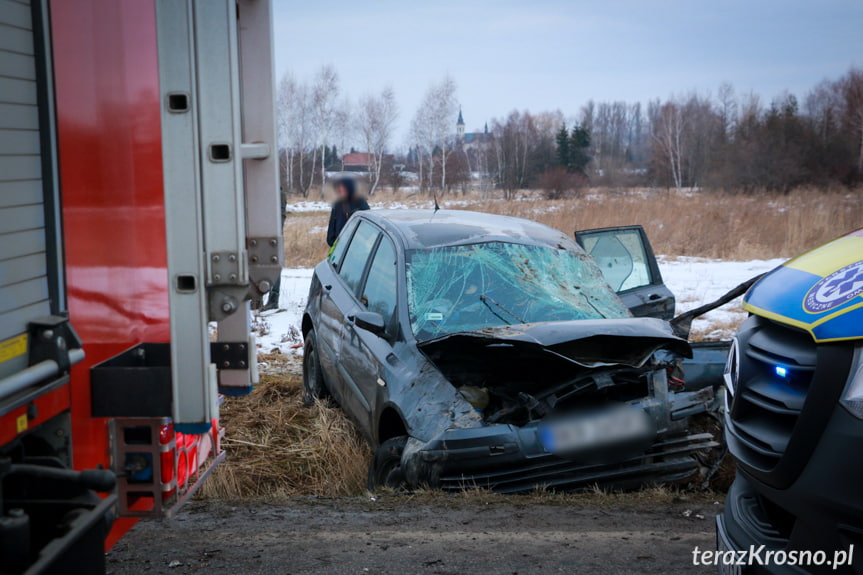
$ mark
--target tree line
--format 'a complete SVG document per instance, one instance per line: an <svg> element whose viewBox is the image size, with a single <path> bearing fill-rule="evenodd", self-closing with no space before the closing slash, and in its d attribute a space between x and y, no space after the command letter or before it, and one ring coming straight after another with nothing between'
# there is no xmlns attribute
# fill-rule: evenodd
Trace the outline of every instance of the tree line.
<svg viewBox="0 0 863 575"><path fill-rule="evenodd" d="M647 102L589 101L570 117L559 110L540 112L516 109L501 118L492 118L468 141L457 136L455 123L459 112L456 83L449 75L430 85L411 119L407 141L399 148L393 141L400 111L392 88L351 100L343 96L335 68L325 65L309 82L298 81L288 73L279 83L278 116L283 186L306 196L319 186L322 191L327 171L340 171L341 151L349 149L368 154L370 193L383 184L397 189L409 182L423 190L478 189L483 192L500 191L507 197L522 189L542 189L550 197L564 197L588 185L609 186L711 187L749 191L765 190L785 192L799 185L856 185L863 177L863 69L853 67L839 78L820 82L801 98L787 92L767 102L755 93L737 94L730 84L721 84L715 94L692 93Z"/></svg>
<svg viewBox="0 0 863 575"><path fill-rule="evenodd" d="M374 193L382 179L386 156L399 114L398 107L393 90L387 87L377 94L364 94L354 102L343 96L338 74L334 67L328 65L322 67L310 81L300 81L288 72L279 81L276 95L277 113L276 117L280 152L280 174L283 189L308 197L313 188L319 188L322 197L325 191L326 172L343 170L341 150L354 145L362 147L362 152L368 154L368 176L371 184L370 193Z"/></svg>

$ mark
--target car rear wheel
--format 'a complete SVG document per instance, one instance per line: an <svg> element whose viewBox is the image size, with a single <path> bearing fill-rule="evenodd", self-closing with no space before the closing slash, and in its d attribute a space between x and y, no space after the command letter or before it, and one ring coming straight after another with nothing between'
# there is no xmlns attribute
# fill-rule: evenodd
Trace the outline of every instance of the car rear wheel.
<svg viewBox="0 0 863 575"><path fill-rule="evenodd" d="M401 466L401 458L408 440L408 436L398 436L385 441L376 449L370 465L367 487L370 492L382 487L397 488L404 487L406 482L404 472Z"/></svg>
<svg viewBox="0 0 863 575"><path fill-rule="evenodd" d="M303 401L305 405L309 406L314 404L315 400L322 399L329 399L329 394L325 385L318 355L317 349L315 332L312 329L305 337L304 346L303 369Z"/></svg>

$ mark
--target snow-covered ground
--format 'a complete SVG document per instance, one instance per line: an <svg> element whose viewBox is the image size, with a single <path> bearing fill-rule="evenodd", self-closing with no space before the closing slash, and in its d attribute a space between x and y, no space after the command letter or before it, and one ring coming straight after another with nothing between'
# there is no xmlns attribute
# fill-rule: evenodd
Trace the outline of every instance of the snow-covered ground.
<svg viewBox="0 0 863 575"><path fill-rule="evenodd" d="M665 283L677 297L677 312L680 313L716 299L734 287L754 276L772 269L784 260L760 260L740 262L660 256L660 267ZM264 312L255 316L255 328L258 338L259 349L265 353L277 349L282 353L302 354L301 320L308 292L313 269L283 269L279 311ZM737 300L694 321L692 332L694 336L709 339L727 339L733 334L737 325L746 317Z"/></svg>
<svg viewBox="0 0 863 575"><path fill-rule="evenodd" d="M302 354L302 342L301 321L309 291L313 268L283 269L281 279L279 305L278 310L259 313L254 311L253 328L256 333L259 350L263 352L271 352L277 349L282 353L291 353Z"/></svg>
<svg viewBox="0 0 863 575"><path fill-rule="evenodd" d="M741 262L682 257L659 256L660 271L665 283L676 297L678 314L716 300L733 288L755 276L771 270L785 261L784 259L746 261ZM740 306L741 302L740 298L693 321L691 336L698 339L718 340L730 338L747 315Z"/></svg>
<svg viewBox="0 0 863 575"><path fill-rule="evenodd" d="M430 197L417 197L405 202L397 201L380 201L370 200L369 203L371 209L392 209L396 210L413 209L432 206L434 200ZM286 213L312 213L321 212L328 213L331 208L331 204L324 201L298 201L290 203L286 206ZM443 208L454 208L467 207L481 202L477 199L439 199L439 205Z"/></svg>

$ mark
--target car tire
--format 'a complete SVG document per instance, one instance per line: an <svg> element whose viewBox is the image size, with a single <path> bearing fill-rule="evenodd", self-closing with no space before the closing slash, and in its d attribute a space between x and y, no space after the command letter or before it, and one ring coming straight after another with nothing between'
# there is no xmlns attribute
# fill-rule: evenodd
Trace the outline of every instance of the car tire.
<svg viewBox="0 0 863 575"><path fill-rule="evenodd" d="M367 487L370 492L383 487L398 489L406 486L404 471L401 466L401 458L408 440L408 436L398 436L387 440L378 446L374 453L369 470Z"/></svg>
<svg viewBox="0 0 863 575"><path fill-rule="evenodd" d="M310 330L305 337L304 346L303 369L303 402L306 406L310 406L314 404L316 400L324 400L330 397L324 381L317 349L316 338L314 330Z"/></svg>

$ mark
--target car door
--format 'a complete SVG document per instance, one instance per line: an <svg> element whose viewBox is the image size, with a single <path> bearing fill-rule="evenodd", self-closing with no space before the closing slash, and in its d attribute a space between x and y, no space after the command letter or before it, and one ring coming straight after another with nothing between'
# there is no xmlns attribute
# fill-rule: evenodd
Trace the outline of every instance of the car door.
<svg viewBox="0 0 863 575"><path fill-rule="evenodd" d="M357 226L338 265L336 277L328 291L325 285L321 287L327 294L323 299L327 302L322 304L322 311L326 306L326 314L329 326L325 335L334 351L333 369L335 377L327 382L331 385L330 390L344 409L353 417L358 417L364 410L362 403L344 366L341 345L347 325L347 316L355 312L357 302L356 295L364 278L370 256L376 246L380 232L376 226L363 219L359 219Z"/></svg>
<svg viewBox="0 0 863 575"><path fill-rule="evenodd" d="M394 242L383 232L379 238L358 291L353 314L349 311L340 349L340 363L352 389L358 396L357 408L364 410L363 416L368 418L370 429L376 419L375 406L379 405L378 396L384 392L385 383L381 367L393 353L392 343L398 334L397 317L397 263ZM358 319L364 313L376 314L382 319L383 331L378 332L363 327Z"/></svg>
<svg viewBox="0 0 863 575"><path fill-rule="evenodd" d="M317 341L320 351L318 355L325 380L335 389L331 390L337 395L340 375L337 369L338 361L339 342L344 325L344 313L337 302L346 303L346 298L340 292L343 288L338 277L339 269L360 219L352 218L341 232L325 263L318 266L317 278L320 283L319 300L319 312L316 323ZM337 296L333 294L335 288Z"/></svg>
<svg viewBox="0 0 863 575"><path fill-rule="evenodd" d="M664 285L654 253L642 225L603 228L575 232L575 239L597 263L607 281L636 317L653 317L669 320L675 316L675 298L671 291Z"/></svg>

